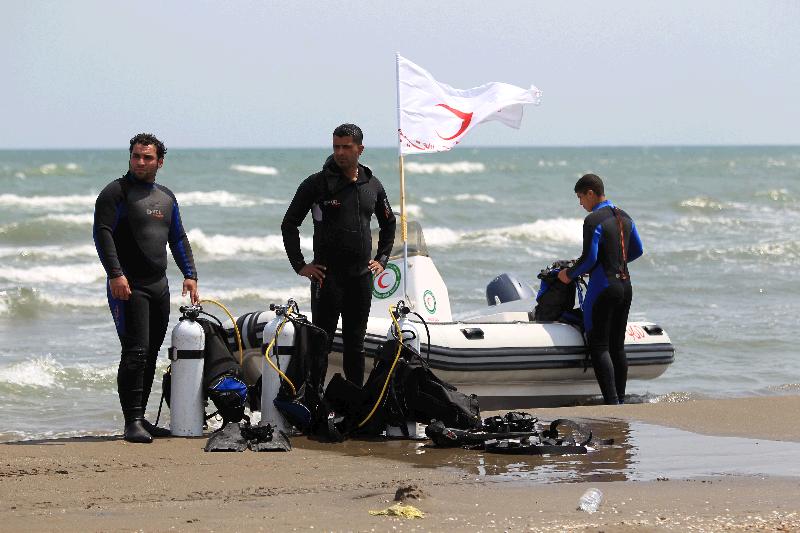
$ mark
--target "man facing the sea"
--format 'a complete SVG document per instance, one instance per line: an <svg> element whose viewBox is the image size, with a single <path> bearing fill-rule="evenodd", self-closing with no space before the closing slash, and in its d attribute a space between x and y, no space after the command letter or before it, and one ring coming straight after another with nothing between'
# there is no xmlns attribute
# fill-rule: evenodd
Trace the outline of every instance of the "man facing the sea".
<svg viewBox="0 0 800 533"><path fill-rule="evenodd" d="M624 403L628 366L624 345L628 315L632 299L632 287L627 264L643 254L642 244L634 222L627 214L605 198L602 179L595 174L586 174L577 181L574 190L582 207L590 213L583 221L583 252L573 267L559 271L559 281L567 283L586 273L590 273L590 280L583 306L584 324L594 371L606 404Z"/></svg>
<svg viewBox="0 0 800 533"><path fill-rule="evenodd" d="M107 297L122 349L117 378L119 398L125 421L124 437L128 442L150 443L153 436L168 436L170 431L155 426L144 418L146 408L154 377L157 356L168 327L170 302L166 270L167 266L166 247L168 243L174 258L184 277L182 295L189 294L193 304L198 302L197 275L190 245L183 227L176 198L169 189L155 182L157 171L162 167L167 148L154 135L142 133L130 139L128 172L105 187L99 195L95 206L93 236L100 260L107 274Z"/></svg>
<svg viewBox="0 0 800 533"><path fill-rule="evenodd" d="M324 359L313 365L315 388L324 384L327 361L340 313L342 320L343 354L343 370L347 379L360 386L363 382L365 362L364 340L371 303L373 278L384 270L393 246L396 222L383 186L368 167L358 163L363 150L363 132L355 124L342 124L333 131L333 155L326 160L321 171L310 176L300 184L281 225L285 249L292 267L298 275L311 279L312 322L327 332L328 338ZM306 264L300 248L299 227L310 210L313 218L313 261ZM371 258L372 244L370 221L374 213L380 228L376 254Z"/></svg>

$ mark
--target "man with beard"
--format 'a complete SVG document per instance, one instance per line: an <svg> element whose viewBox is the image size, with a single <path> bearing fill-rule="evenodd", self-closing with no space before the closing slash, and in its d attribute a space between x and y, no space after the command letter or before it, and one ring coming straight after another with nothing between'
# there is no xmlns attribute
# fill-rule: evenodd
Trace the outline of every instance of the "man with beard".
<svg viewBox="0 0 800 533"><path fill-rule="evenodd" d="M128 442L149 443L153 437L168 436L170 431L153 425L144 418L146 407L154 377L157 355L165 336L169 319L170 303L166 269L167 265L166 248L168 243L173 256L184 277L182 295L189 294L192 303L198 303L197 276L190 245L181 221L177 200L169 189L155 182L157 172L163 165L166 148L154 135L142 133L130 139L129 172L105 187L98 197L95 206L93 236L100 260L107 274L107 294L110 308L122 348L117 380L119 397L125 421L124 437Z"/></svg>

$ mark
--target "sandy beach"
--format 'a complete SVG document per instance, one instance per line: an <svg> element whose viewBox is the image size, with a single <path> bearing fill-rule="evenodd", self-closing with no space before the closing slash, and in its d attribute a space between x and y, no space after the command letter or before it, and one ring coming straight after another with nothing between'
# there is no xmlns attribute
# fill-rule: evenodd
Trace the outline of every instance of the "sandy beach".
<svg viewBox="0 0 800 533"><path fill-rule="evenodd" d="M324 444L296 436L290 453L204 453L205 439L161 439L150 445L130 445L116 436L8 443L2 445L0 500L4 531L165 531L172 530L215 531L331 531L800 531L800 476L783 461L800 447L800 395L616 406L599 406L530 410L541 419L579 418L600 429L598 436L621 424L627 433L655 427L664 434L715 436L713 456L724 463L730 443L750 445L765 452L752 454L753 462L768 465L766 475L720 473L685 477L670 474L672 466L656 478L637 466L637 440L631 440L621 466L594 467L603 451L592 452L576 464L571 457L549 458L547 465L567 471L562 480L539 474L531 458L527 476L511 476L513 463L498 461L500 475L491 475L493 464L489 455L469 466L477 451L434 449L413 441L349 441L343 444ZM396 489L412 485L423 497L407 501L425 513L424 519L406 519L368 514L392 506ZM600 488L606 497L598 512L591 515L576 509L578 497L590 486ZM655 452L665 464L696 461L678 447ZM569 483L547 481L570 481L569 468L584 470ZM749 462L734 454L729 462ZM774 457L769 446L783 446Z"/></svg>

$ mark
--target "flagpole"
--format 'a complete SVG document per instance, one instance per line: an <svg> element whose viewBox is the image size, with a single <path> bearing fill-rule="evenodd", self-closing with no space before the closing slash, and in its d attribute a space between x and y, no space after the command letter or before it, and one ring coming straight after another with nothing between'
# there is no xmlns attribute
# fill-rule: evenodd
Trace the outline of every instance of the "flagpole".
<svg viewBox="0 0 800 533"><path fill-rule="evenodd" d="M400 189L401 213L401 230L403 245L403 277L404 297L407 305L411 308L412 304L409 300L406 281L407 279L408 248L407 225L405 195L405 186L404 161L402 153L399 157Z"/></svg>
<svg viewBox="0 0 800 533"><path fill-rule="evenodd" d="M400 187L401 221L401 233L403 244L403 269L402 276L404 295L404 300L409 307L413 307L408 295L407 279L408 263L407 220L406 215L405 190L405 185L404 164L400 134L401 130L401 123L400 118L401 114L400 103L399 55L399 53L396 53L396 70L397 92L397 114L398 136L398 147Z"/></svg>

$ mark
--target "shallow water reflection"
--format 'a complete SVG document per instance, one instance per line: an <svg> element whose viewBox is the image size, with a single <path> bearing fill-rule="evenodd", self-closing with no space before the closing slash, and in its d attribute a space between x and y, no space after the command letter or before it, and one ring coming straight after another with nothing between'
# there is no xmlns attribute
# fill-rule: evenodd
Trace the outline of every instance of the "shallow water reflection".
<svg viewBox="0 0 800 533"><path fill-rule="evenodd" d="M304 438L292 440L298 448L333 449L352 456L367 455L411 463L418 468L454 468L476 478L496 481L509 480L523 480L548 483L567 482L678 479L724 475L766 475L800 477L800 443L701 435L686 431L649 424L616 420L578 420L589 426L597 439L614 439L614 444L598 446L585 455L551 456L513 456L456 448L439 448L427 441L389 440L350 440L340 444L319 443Z"/></svg>

